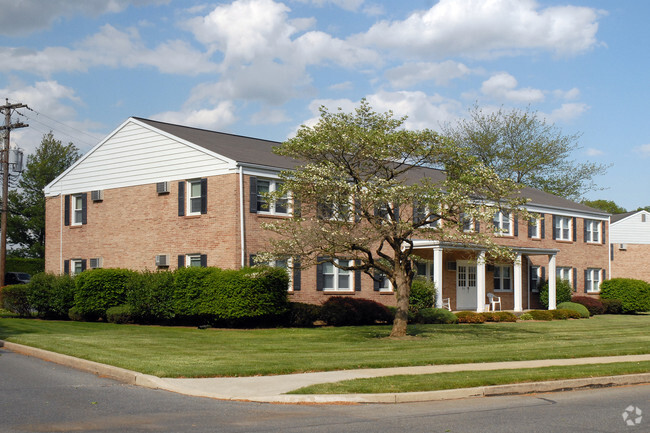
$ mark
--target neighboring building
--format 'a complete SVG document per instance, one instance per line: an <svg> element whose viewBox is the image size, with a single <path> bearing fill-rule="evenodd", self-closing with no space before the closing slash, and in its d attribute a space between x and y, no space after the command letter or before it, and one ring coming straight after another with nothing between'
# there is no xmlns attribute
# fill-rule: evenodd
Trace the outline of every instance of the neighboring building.
<svg viewBox="0 0 650 433"><path fill-rule="evenodd" d="M611 216L610 244L611 278L630 278L639 279L650 282L650 212L640 210Z"/></svg>
<svg viewBox="0 0 650 433"><path fill-rule="evenodd" d="M279 143L136 118L130 118L46 187L46 271L56 273L77 273L92 267L119 267L139 270L172 269L184 266L216 266L224 268L237 268L248 265L252 256L266 247L271 233L260 228L262 223L291 215L291 199L268 204L261 193L277 188L280 170L295 168L297 162L273 153L271 148ZM480 259L482 251L426 240L414 239L418 255L427 260L419 266L419 273L431 277L439 288L438 305L448 297L452 309L484 310L488 292L500 296L503 309L519 311L538 307L538 284L554 274L568 280L577 293L597 294L600 282L607 277L609 214L530 188L521 191L530 200L526 209L541 216L531 224L508 214L499 214L493 223L506 233L499 235L500 242L513 248L518 258L517 262L486 265ZM290 298L294 301L320 303L332 295L360 296L394 306L395 297L389 284L376 284L369 276L356 272L346 272L327 264L291 272ZM435 169L421 169L434 179L445 175ZM278 261L272 265L292 267L290 261ZM493 230L469 225L468 229Z"/></svg>

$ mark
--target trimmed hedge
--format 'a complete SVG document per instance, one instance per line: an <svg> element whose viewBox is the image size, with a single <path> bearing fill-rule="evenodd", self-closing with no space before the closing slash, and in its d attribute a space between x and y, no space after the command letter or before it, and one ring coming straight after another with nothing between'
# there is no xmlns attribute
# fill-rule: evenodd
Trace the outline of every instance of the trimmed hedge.
<svg viewBox="0 0 650 433"><path fill-rule="evenodd" d="M503 311L499 311L497 312L485 312L479 313L484 317L486 322L517 322L517 316L511 312Z"/></svg>
<svg viewBox="0 0 650 433"><path fill-rule="evenodd" d="M616 299L621 301L621 309L624 314L632 313L650 311L650 285L644 281L640 280L623 278L615 278L601 282L600 291L600 299Z"/></svg>
<svg viewBox="0 0 650 433"><path fill-rule="evenodd" d="M89 320L95 320L101 318L105 318L107 309L126 303L126 287L129 280L136 272L125 269L93 269L81 273L75 277L75 285L74 306L81 315Z"/></svg>
<svg viewBox="0 0 650 433"><path fill-rule="evenodd" d="M174 302L174 273L167 271L154 272L148 271L144 271L131 275L126 285L126 302L131 308L131 313L136 321L140 323L166 323L175 317Z"/></svg>
<svg viewBox="0 0 650 433"><path fill-rule="evenodd" d="M417 277L416 275L412 282L409 298L409 310L415 313L424 308L432 308L434 305L434 301L436 294L435 286L433 282L423 277Z"/></svg>
<svg viewBox="0 0 650 433"><path fill-rule="evenodd" d="M483 323L487 320L483 314L470 311L461 311L454 314L457 316L458 323Z"/></svg>
<svg viewBox="0 0 650 433"><path fill-rule="evenodd" d="M69 316L69 310L74 306L75 281L70 275L57 275L45 273L40 273L33 276L28 284L29 288L28 299L33 309L37 312L38 316L47 319L67 319Z"/></svg>
<svg viewBox="0 0 650 433"><path fill-rule="evenodd" d="M571 298L571 302L577 303L582 305L586 307L590 314L591 315L600 315L605 313L605 308L601 300L588 296L575 296Z"/></svg>
<svg viewBox="0 0 650 433"><path fill-rule="evenodd" d="M22 317L31 317L32 309L28 299L29 288L28 285L22 284L18 285L11 285L5 286L0 289L0 304L3 308L16 314Z"/></svg>
<svg viewBox="0 0 650 433"><path fill-rule="evenodd" d="M287 326L294 327L313 327L315 322L320 319L321 310L321 306L313 304L290 302L285 323Z"/></svg>
<svg viewBox="0 0 650 433"><path fill-rule="evenodd" d="M133 309L129 304L124 304L118 306L112 307L106 310L106 317L108 322L113 323L119 324L132 323L134 320Z"/></svg>
<svg viewBox="0 0 650 433"><path fill-rule="evenodd" d="M560 304L558 304L558 310L562 309L571 310L575 311L580 314L582 318L589 318L590 314L587 308L583 305L578 303L570 302L564 302Z"/></svg>
<svg viewBox="0 0 650 433"><path fill-rule="evenodd" d="M374 301L348 297L331 297L321 306L320 319L330 326L347 326L372 325L378 322L390 323L394 318L387 307Z"/></svg>
<svg viewBox="0 0 650 433"><path fill-rule="evenodd" d="M546 321L550 321L553 320L553 314L551 311L547 310L532 310L527 312L532 318L534 320Z"/></svg>
<svg viewBox="0 0 650 433"><path fill-rule="evenodd" d="M456 315L446 309L436 308L423 308L419 310L414 319L415 323L424 324L453 324L458 323L458 319Z"/></svg>
<svg viewBox="0 0 650 433"><path fill-rule="evenodd" d="M33 258L7 257L6 260L6 272L22 272L30 274L32 276L44 272L45 268L45 259Z"/></svg>
<svg viewBox="0 0 650 433"><path fill-rule="evenodd" d="M568 281L556 277L556 305L563 302L567 302L571 301L572 293L573 291ZM540 289L539 294L540 303L548 310L548 299L549 283L547 280Z"/></svg>
<svg viewBox="0 0 650 433"><path fill-rule="evenodd" d="M616 299L601 299L602 304L605 309L605 314L622 314L622 303L620 300Z"/></svg>

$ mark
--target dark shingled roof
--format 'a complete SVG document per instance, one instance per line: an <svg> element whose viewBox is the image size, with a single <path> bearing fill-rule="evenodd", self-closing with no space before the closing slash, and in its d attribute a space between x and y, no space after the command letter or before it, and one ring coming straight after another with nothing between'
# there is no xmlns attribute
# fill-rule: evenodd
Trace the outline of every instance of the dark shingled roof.
<svg viewBox="0 0 650 433"><path fill-rule="evenodd" d="M292 169L299 165L299 161L275 154L272 149L282 143L273 141L230 134L151 120L137 117L133 118L167 133L240 163L257 165L283 169ZM524 187L520 192L529 199L529 204L546 207L596 214L603 216L609 215L605 212L530 187ZM442 181L446 177L443 171L430 168L420 168L416 171L411 173L408 177L417 178L426 176L437 181Z"/></svg>
<svg viewBox="0 0 650 433"><path fill-rule="evenodd" d="M614 223L619 221L640 211L632 211L630 212L623 213L617 214L613 214L611 217L611 223Z"/></svg>

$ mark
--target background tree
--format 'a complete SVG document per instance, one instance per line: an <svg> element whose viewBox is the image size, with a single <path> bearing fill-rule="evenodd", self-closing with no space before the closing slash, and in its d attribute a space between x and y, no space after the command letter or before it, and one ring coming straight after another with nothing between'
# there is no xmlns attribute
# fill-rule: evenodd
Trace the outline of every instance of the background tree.
<svg viewBox="0 0 650 433"><path fill-rule="evenodd" d="M34 153L28 156L24 170L17 185L17 189L9 192L8 242L15 246L10 253L15 256L39 258L44 258L45 226L45 199L43 188L53 180L80 157L79 150L71 143L64 145L49 132L43 136L41 143Z"/></svg>
<svg viewBox="0 0 650 433"><path fill-rule="evenodd" d="M597 200L583 200L581 203L593 208L602 210L611 214L616 214L628 212L624 207L618 206L615 202L610 200L599 199Z"/></svg>
<svg viewBox="0 0 650 433"><path fill-rule="evenodd" d="M578 199L588 192L599 189L593 180L596 176L605 174L608 166L587 162L578 162L572 159L572 153L581 148L578 144L579 134L564 135L561 130L541 119L536 111L514 109L508 112L503 109L494 112L485 112L475 105L469 112L469 118L460 120L454 125L447 125L443 128L444 134L492 169L501 177L563 197L574 200Z"/></svg>
<svg viewBox="0 0 650 433"><path fill-rule="evenodd" d="M300 256L304 266L327 262L342 270L361 271L378 280L382 275L390 280L397 296L397 310L391 336L400 337L406 335L409 294L415 271L413 238L437 240L485 246L493 257L510 257L508 249L494 245L492 233L463 232L465 217L490 223L496 209L485 204L501 203L502 208L511 209L521 204L521 199L504 199L518 196L515 182L501 179L477 159L465 154L453 143L442 139L431 130L409 131L402 128L405 118L395 119L391 112L377 115L364 99L354 113L330 112L322 107L319 123L313 127L302 126L294 137L275 149L276 153L302 161L295 170L280 173L285 183L270 199L278 199L288 193L301 201L292 218L264 225L281 236L271 241L271 250L262 260L275 256ZM431 166L446 166L448 176L430 177L432 172L422 169ZM432 221L441 221L435 228L430 226Z"/></svg>

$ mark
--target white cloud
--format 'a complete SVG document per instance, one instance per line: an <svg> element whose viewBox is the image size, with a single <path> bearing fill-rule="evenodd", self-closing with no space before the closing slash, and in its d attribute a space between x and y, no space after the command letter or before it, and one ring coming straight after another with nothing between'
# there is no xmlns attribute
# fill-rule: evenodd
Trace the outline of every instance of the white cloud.
<svg viewBox="0 0 650 433"><path fill-rule="evenodd" d="M586 7L564 6L541 8L535 0L440 0L428 10L414 12L402 21L382 21L372 26L367 33L354 39L367 46L375 46L395 51L399 55L413 55L435 58L448 56L491 57L516 54L524 50L539 50L550 51L559 55L575 55L593 48L597 42L598 19L602 12Z"/></svg>
<svg viewBox="0 0 650 433"><path fill-rule="evenodd" d="M519 103L527 103L540 102L544 100L544 92L538 89L528 88L517 89L518 83L516 79L511 75L507 73L498 73L482 83L481 92L485 95L496 99Z"/></svg>
<svg viewBox="0 0 650 433"><path fill-rule="evenodd" d="M327 5L332 4L346 10L351 11L355 11L359 9L364 2L364 0L296 0L302 3L311 3L317 6L322 7Z"/></svg>
<svg viewBox="0 0 650 433"><path fill-rule="evenodd" d="M642 157L647 158L645 157L650 157L650 144L646 144L644 145L638 146L634 148L634 152L641 154Z"/></svg>
<svg viewBox="0 0 650 433"><path fill-rule="evenodd" d="M580 116L590 108L587 104L583 103L566 103L561 105L561 107L552 111L546 118L551 122L565 122L570 121Z"/></svg>
<svg viewBox="0 0 650 433"><path fill-rule="evenodd" d="M585 152L587 156L600 156L604 155L604 152L601 150L593 148L587 148Z"/></svg>
<svg viewBox="0 0 650 433"><path fill-rule="evenodd" d="M447 85L452 80L471 74L472 70L463 64L449 60L439 63L429 63L425 62L411 63L407 63L389 70L385 74L393 87L410 87L425 81L433 80L436 85L443 86Z"/></svg>
<svg viewBox="0 0 650 433"><path fill-rule="evenodd" d="M23 35L47 28L62 17L69 17L77 15L97 16L107 13L117 13L130 6L139 6L151 4L167 4L170 0L94 0L90 1L68 0L23 0L19 1L2 1L2 14L0 14L0 34L9 35Z"/></svg>
<svg viewBox="0 0 650 433"><path fill-rule="evenodd" d="M222 101L211 108L192 110L183 110L175 112L170 111L159 113L150 117L160 121L197 127L214 130L221 130L234 123L237 119L235 113L235 109L234 104L230 101Z"/></svg>
<svg viewBox="0 0 650 433"><path fill-rule="evenodd" d="M349 81L344 81L346 82L337 83L330 86L329 87L330 90L340 91L344 91L351 90L354 86L353 82Z"/></svg>
<svg viewBox="0 0 650 433"><path fill-rule="evenodd" d="M580 95L580 90L577 88L573 88L567 91L560 90L556 90L553 92L554 96L558 99L570 100L574 100L578 98Z"/></svg>
<svg viewBox="0 0 650 433"><path fill-rule="evenodd" d="M251 116L251 123L259 125L271 125L286 122L290 120L285 111L280 109L273 109L265 108Z"/></svg>

